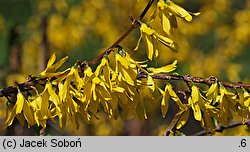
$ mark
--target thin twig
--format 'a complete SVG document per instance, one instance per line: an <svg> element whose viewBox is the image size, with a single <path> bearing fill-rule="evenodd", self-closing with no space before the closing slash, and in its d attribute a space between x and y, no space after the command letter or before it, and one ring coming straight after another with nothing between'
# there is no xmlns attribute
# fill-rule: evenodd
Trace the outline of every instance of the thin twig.
<svg viewBox="0 0 250 152"><path fill-rule="evenodd" d="M226 126L225 125L217 126L216 125L215 131L218 132L223 132L224 130L232 128L243 125L250 125L250 120L245 121L247 122L238 121L240 122L233 122ZM201 131L193 135L194 136L204 136L210 134L211 134L211 132L206 130L202 130L204 131Z"/></svg>
<svg viewBox="0 0 250 152"><path fill-rule="evenodd" d="M135 29L140 25L140 21L145 15L148 11L149 9L152 5L154 1L155 0L149 0L148 4L147 5L142 12L138 20L134 19L130 28L116 41L107 49L104 51L99 55L91 61L90 61L88 65L90 66L95 64L99 61L107 54L111 53L116 46L120 44L120 42L121 42ZM131 19L132 19L131 15L130 18Z"/></svg>
<svg viewBox="0 0 250 152"><path fill-rule="evenodd" d="M216 82L214 81L216 80L214 76L211 76L207 78L198 77L194 77L189 75L181 76L183 75L171 75L173 74L167 75L160 74L156 74L151 77L155 79L168 80L180 80L186 82L190 82L203 84L210 85ZM233 88L235 89L238 88L250 88L250 83L234 82L229 82L217 81L220 82L223 86ZM145 74L138 74L137 78L139 79L142 78L147 78L147 75Z"/></svg>
<svg viewBox="0 0 250 152"><path fill-rule="evenodd" d="M173 80L198 83L203 84L210 85L214 83L217 79L213 76L211 76L207 78L198 77L194 77L189 75L181 76L183 75L169 75L157 74L152 76L152 78L156 79L167 80ZM35 77L29 77L27 81L18 85L19 89L23 92L31 90L30 86L34 86L36 84L45 85L47 81L47 79L39 79ZM237 88L250 88L250 83L234 82L228 82L218 81L216 82L220 82L223 86L236 89ZM17 92L17 86L8 86L10 87L0 89L0 97L8 96L12 94L16 94ZM148 75L139 73L137 76L137 79L146 78L148 77L146 76ZM52 77L51 80L57 79L58 77L63 76L69 72L67 70L66 72L57 77ZM86 62L83 63L86 64Z"/></svg>
<svg viewBox="0 0 250 152"><path fill-rule="evenodd" d="M88 65L91 66L95 64L103 58L105 54L106 55L107 53L107 55L113 51L114 47L115 47L123 40L136 28L135 24L132 24L132 25L127 32L126 32L110 47L95 58L91 61L90 61Z"/></svg>
<svg viewBox="0 0 250 152"><path fill-rule="evenodd" d="M145 15L148 11L151 6L155 0L150 0L149 2L141 14L139 19L141 20Z"/></svg>

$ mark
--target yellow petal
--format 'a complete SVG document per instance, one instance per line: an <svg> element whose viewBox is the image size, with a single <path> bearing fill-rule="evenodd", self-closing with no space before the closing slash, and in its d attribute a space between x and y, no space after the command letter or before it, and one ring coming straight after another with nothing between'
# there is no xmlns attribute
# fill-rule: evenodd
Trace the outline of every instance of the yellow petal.
<svg viewBox="0 0 250 152"><path fill-rule="evenodd" d="M101 73L103 69L106 64L106 60L108 59L104 58L101 60L101 62L97 67L95 71L96 76L99 76Z"/></svg>
<svg viewBox="0 0 250 152"><path fill-rule="evenodd" d="M118 95L119 94L115 93L110 94L112 95L112 100L111 105L112 109L116 109L118 105Z"/></svg>
<svg viewBox="0 0 250 152"><path fill-rule="evenodd" d="M88 89L84 89L83 93L83 97L81 101L84 103L86 103L85 109L86 108L85 110L87 110L89 104L92 97L92 90L90 89L92 86L93 85L89 82L90 83L85 84L85 88L89 88Z"/></svg>
<svg viewBox="0 0 250 152"><path fill-rule="evenodd" d="M41 118L39 119L47 119L49 115L49 94L46 88L45 90L41 95L42 98L41 103L41 110L40 108Z"/></svg>
<svg viewBox="0 0 250 152"><path fill-rule="evenodd" d="M116 87L112 88L112 90L117 92L122 93L126 90L125 89L121 87Z"/></svg>
<svg viewBox="0 0 250 152"><path fill-rule="evenodd" d="M153 50L154 56L154 60L155 58L156 62L159 55L159 49L158 42L156 38L153 38L152 43L153 41L153 46L154 52ZM141 69L142 69L142 68L141 67Z"/></svg>
<svg viewBox="0 0 250 152"><path fill-rule="evenodd" d="M190 13L186 11L186 10L170 1L169 0L170 4L171 5L167 5L170 10L174 13L180 17L185 19L187 21L191 21L192 20L192 16L189 14Z"/></svg>
<svg viewBox="0 0 250 152"><path fill-rule="evenodd" d="M31 103L30 101L30 105L32 108L37 110L41 108L41 101L42 99L40 95L39 96L35 98ZM38 100L39 97L40 100Z"/></svg>
<svg viewBox="0 0 250 152"><path fill-rule="evenodd" d="M25 98L24 97L20 91L19 91L17 95L17 100L15 104L16 106L16 114L22 113L20 112L23 110L23 106Z"/></svg>
<svg viewBox="0 0 250 152"><path fill-rule="evenodd" d="M112 100L110 92L107 88L103 82L101 83L100 84L96 86L96 89L100 94L103 98L104 100L109 101L107 100Z"/></svg>
<svg viewBox="0 0 250 152"><path fill-rule="evenodd" d="M218 83L216 82L214 83L213 83L207 91L206 95L207 99L215 99L218 95Z"/></svg>
<svg viewBox="0 0 250 152"><path fill-rule="evenodd" d="M110 88L112 91L111 77L113 76L112 73L114 72L109 65L107 61L106 65L103 70L103 74L104 80L107 84L108 88Z"/></svg>
<svg viewBox="0 0 250 152"><path fill-rule="evenodd" d="M128 73L130 69L128 70L122 69L122 74L124 78L127 83L133 86L135 85L134 80L132 77L133 76Z"/></svg>
<svg viewBox="0 0 250 152"><path fill-rule="evenodd" d="M166 3L162 0L159 0L157 3L157 7L162 10L163 10L167 7ZM167 2L168 4L170 3L168 2Z"/></svg>
<svg viewBox="0 0 250 152"><path fill-rule="evenodd" d="M127 69L129 69L131 64L131 62L127 60L125 60L127 59L118 54L116 54L116 61L120 63L121 65Z"/></svg>
<svg viewBox="0 0 250 152"><path fill-rule="evenodd" d="M60 100L65 100L67 95L69 91L69 86L72 79L72 77L68 77L68 79L67 77L63 85L61 86L63 87L59 87L59 96ZM55 97L54 95L55 99L57 98ZM54 100L56 101L58 100Z"/></svg>
<svg viewBox="0 0 250 152"><path fill-rule="evenodd" d="M175 15L171 13L167 13L168 17L170 21L170 24L171 28L175 28L176 29L178 27L177 22L176 16ZM171 30L170 32L172 32Z"/></svg>
<svg viewBox="0 0 250 152"><path fill-rule="evenodd" d="M137 44L133 51L137 51L139 47L142 37L142 32L137 42Z"/></svg>
<svg viewBox="0 0 250 152"><path fill-rule="evenodd" d="M162 73L168 73L173 71L177 68L176 63L177 65L177 61L176 59L173 63L159 68L148 68L149 72L151 72L155 74Z"/></svg>
<svg viewBox="0 0 250 152"><path fill-rule="evenodd" d="M96 89L95 90L96 84L94 83L92 83L91 89L93 97L93 100L96 101L97 100Z"/></svg>
<svg viewBox="0 0 250 152"><path fill-rule="evenodd" d="M85 74L84 79L87 77L91 77L93 74L92 69L89 67L87 67L84 71L84 76Z"/></svg>
<svg viewBox="0 0 250 152"><path fill-rule="evenodd" d="M59 124L61 128L64 128L66 125L68 115L67 114L67 110L64 104L61 103L60 106L59 104L60 108L61 110L62 108L61 113L58 117L59 117Z"/></svg>
<svg viewBox="0 0 250 152"><path fill-rule="evenodd" d="M189 106L190 104L194 113L194 118L199 121L201 121L202 117L201 119L201 112L200 108L197 103L198 102L194 103L194 102L190 96L188 99Z"/></svg>
<svg viewBox="0 0 250 152"><path fill-rule="evenodd" d="M49 59L47 65L46 69L50 67L55 61L56 60L56 56L54 52Z"/></svg>
<svg viewBox="0 0 250 152"><path fill-rule="evenodd" d="M38 112L37 110L34 114L34 119L38 126L40 126L39 115L38 117Z"/></svg>
<svg viewBox="0 0 250 152"><path fill-rule="evenodd" d="M170 96L167 89L167 86L165 86L165 92L163 94L161 104L161 112L164 119L166 115L169 107L169 102L168 104L170 97Z"/></svg>
<svg viewBox="0 0 250 152"><path fill-rule="evenodd" d="M202 117L200 107L199 108L198 104L194 104L192 107L192 108L194 112L194 117L197 121L201 121Z"/></svg>
<svg viewBox="0 0 250 152"><path fill-rule="evenodd" d="M57 107L59 103L59 99L58 96L55 92L52 87L52 84L50 83L48 83L46 84L48 89L48 94L49 92L51 100Z"/></svg>
<svg viewBox="0 0 250 152"><path fill-rule="evenodd" d="M176 103L180 108L180 109L184 110L187 108L185 106L181 101L174 91L171 85L172 84L167 84L167 86L166 86L170 96Z"/></svg>
<svg viewBox="0 0 250 152"><path fill-rule="evenodd" d="M153 59L154 49L153 41L151 36L145 35L144 34L143 39L144 40L146 47L148 59L152 60Z"/></svg>
<svg viewBox="0 0 250 152"><path fill-rule="evenodd" d="M53 65L54 61L55 63L56 57L55 53L53 53L48 62L45 70L40 73L40 76L43 77L47 76L49 74L47 73L52 73L56 71L57 69L61 67L61 66L68 58L69 57L65 57Z"/></svg>
<svg viewBox="0 0 250 152"><path fill-rule="evenodd" d="M248 92L248 90L247 92L244 88L243 98L244 96L244 106L249 107L250 103L250 96Z"/></svg>
<svg viewBox="0 0 250 152"><path fill-rule="evenodd" d="M199 101L200 97L200 93L198 87L193 85L191 89L192 89L191 96L193 103L197 103Z"/></svg>
<svg viewBox="0 0 250 152"><path fill-rule="evenodd" d="M93 101L89 104L88 111L89 111L94 115L97 113L99 106L100 105L98 101ZM104 106L104 108L105 108L105 107Z"/></svg>
<svg viewBox="0 0 250 152"><path fill-rule="evenodd" d="M228 117L226 117L230 115L230 111L227 98L226 95L227 91L223 85L220 85L220 94L221 94L219 98L219 103L220 101L219 107L220 109L219 116L221 123L226 125L228 122Z"/></svg>
<svg viewBox="0 0 250 152"><path fill-rule="evenodd" d="M35 123L34 115L34 111L30 106L28 101L26 99L24 105L23 109L23 113L25 118L29 125L34 125Z"/></svg>
<svg viewBox="0 0 250 152"><path fill-rule="evenodd" d="M68 56L67 56L63 58L53 65L49 67L47 72L54 72L61 67L68 58Z"/></svg>
<svg viewBox="0 0 250 152"><path fill-rule="evenodd" d="M194 112L194 116L196 120L201 121L202 117L201 115L201 111L198 102L199 104L199 102L201 98L200 93L198 87L193 85L192 87L191 98L188 99L193 101L189 101L193 104L191 105Z"/></svg>
<svg viewBox="0 0 250 152"><path fill-rule="evenodd" d="M83 80L79 75L78 68L77 67L73 67L73 71L75 79L75 81L78 91L82 90L80 89L83 88L84 84Z"/></svg>
<svg viewBox="0 0 250 152"><path fill-rule="evenodd" d="M209 131L214 132L215 130L215 126L213 122L211 117L210 116L208 112L204 112L204 119L206 126L209 130Z"/></svg>
<svg viewBox="0 0 250 152"><path fill-rule="evenodd" d="M101 79L97 77L94 77L92 80L93 83L97 84L101 83Z"/></svg>
<svg viewBox="0 0 250 152"><path fill-rule="evenodd" d="M172 51L177 52L177 44L172 40L171 39L161 35L157 33L155 33L155 35L157 38L159 42L160 42L164 45L170 48Z"/></svg>
<svg viewBox="0 0 250 152"><path fill-rule="evenodd" d="M177 27L177 20L175 15L169 12L166 12L160 11L160 16L162 27L165 33L170 36L171 35L173 34L173 29L176 29Z"/></svg>
<svg viewBox="0 0 250 152"><path fill-rule="evenodd" d="M137 77L137 71L136 67L131 67L131 62L127 60L127 59L123 57L118 54L116 56L116 73L119 73L122 79L123 80L127 82L129 84L133 86L135 85L136 75ZM119 78L118 80L120 81Z"/></svg>
<svg viewBox="0 0 250 152"><path fill-rule="evenodd" d="M4 125L5 128L11 125L12 124L14 119L16 115L16 106L12 107L14 108L7 108L7 114L6 119Z"/></svg>
<svg viewBox="0 0 250 152"><path fill-rule="evenodd" d="M191 14L195 16L198 16L202 13L198 12L195 12L197 13L188 12Z"/></svg>
<svg viewBox="0 0 250 152"><path fill-rule="evenodd" d="M172 34L171 28L172 29L169 18L162 12L160 12L160 16L162 27L164 31L165 32L167 32L165 33L169 35Z"/></svg>
<svg viewBox="0 0 250 152"><path fill-rule="evenodd" d="M146 34L147 35L151 35L155 33L156 31L150 27L149 27L144 23L142 23L140 28L141 32Z"/></svg>
<svg viewBox="0 0 250 152"><path fill-rule="evenodd" d="M156 91L155 90L155 86L153 78L150 76L148 76L147 81L147 86L151 91L152 92Z"/></svg>
<svg viewBox="0 0 250 152"><path fill-rule="evenodd" d="M187 122L189 118L190 113L190 109L189 108L185 111L184 112L180 118L176 126L176 129L179 129L183 127Z"/></svg>

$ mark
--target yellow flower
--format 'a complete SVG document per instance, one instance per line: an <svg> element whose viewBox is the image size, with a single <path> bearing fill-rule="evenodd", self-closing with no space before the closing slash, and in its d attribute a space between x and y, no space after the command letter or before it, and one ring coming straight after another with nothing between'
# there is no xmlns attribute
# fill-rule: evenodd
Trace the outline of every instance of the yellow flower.
<svg viewBox="0 0 250 152"><path fill-rule="evenodd" d="M191 21L192 19L192 17L189 12L186 11L186 10L172 2L173 1L167 0L159 0L157 4L158 8L163 11L166 11L162 13L171 13L186 20L187 21Z"/></svg>
<svg viewBox="0 0 250 152"><path fill-rule="evenodd" d="M140 39L139 40L135 49L135 50L138 49L138 46L141 39L142 38L146 46L147 54L149 59L151 60L154 58L152 57L157 58L159 54L157 41L161 42L163 44L171 49L171 50L176 51L177 49L177 45L173 40L158 33L153 29L144 23L142 23L140 27L141 35Z"/></svg>
<svg viewBox="0 0 250 152"><path fill-rule="evenodd" d="M173 34L173 29L176 29L177 27L177 21L176 17L180 17L189 22L192 20L192 15L197 16L201 13L197 12L199 13L191 13L187 11L181 7L169 0L159 0L157 3L157 8L151 16L149 22L152 22L156 17L158 14L161 21L162 27L165 33L170 36Z"/></svg>
<svg viewBox="0 0 250 152"><path fill-rule="evenodd" d="M162 91L163 98L162 96L161 107L162 116L165 117L168 110L169 105L168 103L170 98L175 101L175 102L178 106L180 109L181 110L186 111L187 109L186 105L182 103L180 99L177 95L173 89L171 84L167 84L165 87L165 91L163 93Z"/></svg>
<svg viewBox="0 0 250 152"><path fill-rule="evenodd" d="M4 126L6 127L11 125L12 124L15 117L19 116L19 118L21 118L22 112L24 117L30 126L35 124L34 116L34 112L31 106L30 105L29 101L26 100L20 90L18 90L16 103L15 104L12 108L8 108L7 111L7 117Z"/></svg>
<svg viewBox="0 0 250 152"><path fill-rule="evenodd" d="M177 61L176 59L173 63L165 66L163 66L159 68L148 68L148 71L153 73L150 74L154 75L152 74L164 73L168 73L173 71L177 68L176 63L177 65Z"/></svg>
<svg viewBox="0 0 250 152"><path fill-rule="evenodd" d="M116 62L116 73L121 73L122 77L122 79L128 83L129 85L134 86L135 84L137 74L137 70L136 65L129 61L126 57L122 57L118 52L115 56Z"/></svg>
<svg viewBox="0 0 250 152"><path fill-rule="evenodd" d="M55 53L53 53L48 62L47 65L46 69L42 72L41 72L39 76L43 78L43 77L47 77L59 75L60 74L64 72L57 72L56 74L56 70L60 68L68 58L68 56L65 57L58 61L57 63L53 64L55 62L56 58L56 57Z"/></svg>

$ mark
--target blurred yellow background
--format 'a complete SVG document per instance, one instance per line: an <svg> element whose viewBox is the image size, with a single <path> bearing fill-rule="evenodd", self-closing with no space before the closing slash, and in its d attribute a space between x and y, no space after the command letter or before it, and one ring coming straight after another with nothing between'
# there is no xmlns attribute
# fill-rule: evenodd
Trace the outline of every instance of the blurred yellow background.
<svg viewBox="0 0 250 152"><path fill-rule="evenodd" d="M136 17L140 14L148 1L144 0L59 0L0 0L0 87L2 88L20 82L24 82L29 74L38 74L44 69L49 56L55 51L59 57L70 56L66 66L71 66L78 60L82 61L87 60L89 61L111 45L130 27L131 22L128 17L130 14ZM164 46L160 45L160 58L158 65L169 63L177 59L178 61L178 67L177 72L182 75L189 74L193 76L208 77L213 75L224 81L236 81L249 82L250 78L250 70L249 65L250 51L250 1L243 0L172 0L190 12L201 12L201 16L195 17L190 24L178 18L178 28L174 33L174 38L177 42L179 46L178 53L174 53ZM149 117L144 123L136 119L120 120L109 120L105 115L100 114L99 119L93 120L93 124L82 124L79 130L69 127L62 130L53 122L49 122L48 132L52 135L161 135L170 119L162 119L160 115L160 111L157 107L152 107ZM139 46L141 51L131 52L135 47L140 34L137 29L120 44L137 59L147 59L143 43ZM6 130L0 130L2 135L32 135L32 129L21 128L17 123ZM184 128L188 136L202 129L192 119ZM0 99L0 122L4 122L4 99ZM149 11L147 15L144 19L146 21L154 10L155 4ZM172 108L167 115L171 118L176 110ZM242 131L233 131L228 134L242 135ZM152 25L155 29L161 22L157 21ZM239 130L246 130L244 126Z"/></svg>

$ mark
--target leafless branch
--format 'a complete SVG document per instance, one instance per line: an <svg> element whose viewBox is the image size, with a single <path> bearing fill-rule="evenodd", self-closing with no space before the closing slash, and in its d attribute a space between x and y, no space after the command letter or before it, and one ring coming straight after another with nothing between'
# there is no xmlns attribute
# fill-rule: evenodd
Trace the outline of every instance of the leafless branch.
<svg viewBox="0 0 250 152"><path fill-rule="evenodd" d="M189 82L204 84L209 85L213 84L217 80L217 82L220 82L223 86L232 88L236 89L237 88L250 88L250 83L234 82L228 82L218 81L216 77L212 76L211 76L207 78L198 77L194 77L189 75L183 75L185 76L179 75L170 75L156 74L151 77L155 79L168 80L180 80L186 82L186 83ZM147 78L147 75L143 74L138 74L137 78L139 79L142 78Z"/></svg>

